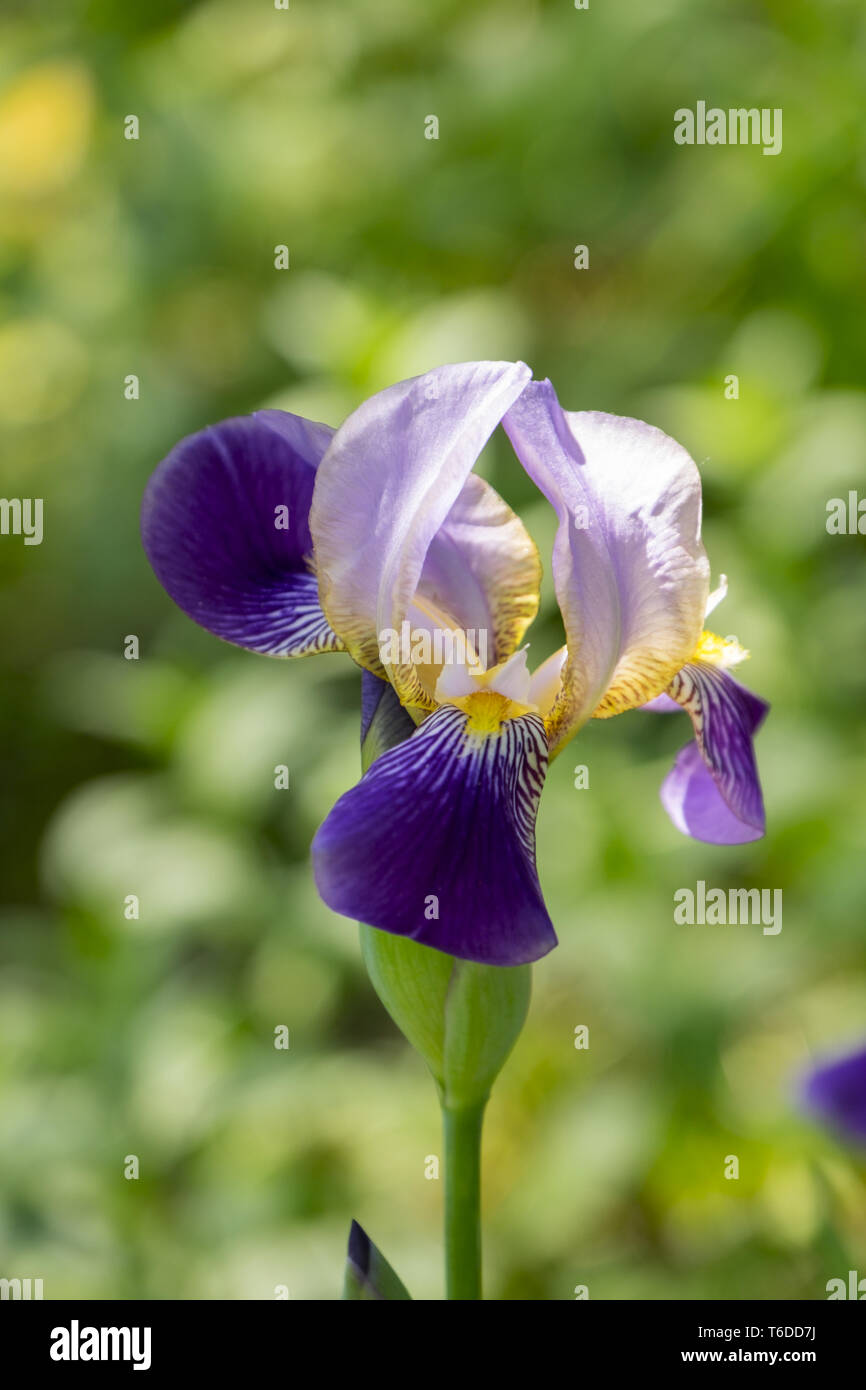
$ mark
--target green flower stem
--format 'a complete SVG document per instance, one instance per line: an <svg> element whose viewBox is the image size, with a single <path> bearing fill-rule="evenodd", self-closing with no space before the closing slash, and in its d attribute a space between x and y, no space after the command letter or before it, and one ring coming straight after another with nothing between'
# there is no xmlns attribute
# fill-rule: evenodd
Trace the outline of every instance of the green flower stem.
<svg viewBox="0 0 866 1390"><path fill-rule="evenodd" d="M448 1300L480 1300L482 1296L481 1285L481 1227L480 1204L481 1180L481 1136L486 1099L479 1104L453 1107L444 1102L442 1108L445 1154L445 1244L446 1296Z"/></svg>
<svg viewBox="0 0 866 1390"><path fill-rule="evenodd" d="M388 1013L428 1066L438 1090L443 1115L445 1178L446 1297L450 1300L481 1300L480 1162L483 1115L490 1090L520 1032L527 1015L531 989L531 966L491 966L460 959L406 937L362 924L360 931L363 956L372 984ZM380 755L412 736L416 728L390 685L366 673L367 693L375 704L362 745L362 763L366 771ZM366 1248L357 1233L354 1241L361 1252Z"/></svg>

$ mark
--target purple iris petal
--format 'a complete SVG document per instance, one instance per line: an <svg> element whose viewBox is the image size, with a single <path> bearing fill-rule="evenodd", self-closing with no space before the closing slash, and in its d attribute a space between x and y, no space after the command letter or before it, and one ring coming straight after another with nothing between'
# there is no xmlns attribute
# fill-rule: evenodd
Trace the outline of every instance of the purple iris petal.
<svg viewBox="0 0 866 1390"><path fill-rule="evenodd" d="M535 817L547 765L547 745L542 721L534 714L504 720L496 732L473 732L467 715L456 706L443 705L408 739L377 758L356 787L340 798L315 837L311 852L320 896L335 911L381 929L409 937L460 958L496 965L518 965L540 958L557 943L543 899L535 866Z"/></svg>
<svg viewBox="0 0 866 1390"><path fill-rule="evenodd" d="M177 605L205 629L236 645L273 656L294 656L341 648L319 605L317 581L311 567L312 544L308 520L317 466L334 431L285 412L268 410L223 421L181 441L158 467L147 486L142 509L142 542L158 579Z"/></svg>
<svg viewBox="0 0 866 1390"><path fill-rule="evenodd" d="M728 807L704 762L697 744L693 741L681 750L671 771L663 783L660 794L662 802L675 826L683 833L701 841L717 844L736 844L749 842L761 838L763 831L744 823Z"/></svg>
<svg viewBox="0 0 866 1390"><path fill-rule="evenodd" d="M713 843L739 843L762 837L765 829L765 815L752 738L768 712L768 704L721 669L703 661L686 664L670 684L668 693L690 714L697 743L683 750L662 788L662 801L678 828L693 837Z"/></svg>
<svg viewBox="0 0 866 1390"><path fill-rule="evenodd" d="M833 1129L861 1143L866 1143L866 1047L857 1052L827 1064L816 1067L807 1078L803 1090L805 1104Z"/></svg>

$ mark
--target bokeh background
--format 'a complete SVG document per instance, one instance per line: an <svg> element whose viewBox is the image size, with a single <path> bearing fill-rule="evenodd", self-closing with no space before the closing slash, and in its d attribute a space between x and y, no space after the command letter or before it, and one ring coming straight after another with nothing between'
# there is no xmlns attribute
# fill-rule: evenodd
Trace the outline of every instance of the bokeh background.
<svg viewBox="0 0 866 1390"><path fill-rule="evenodd" d="M306 853L317 823L358 774L358 674L344 657L285 664L235 651L192 626L161 592L138 546L137 511L147 475L178 438L224 416L274 404L335 424L372 390L447 360L521 357L555 381L565 405L642 416L685 442L703 470L707 550L731 589L716 624L754 652L745 679L774 703L758 745L770 826L764 842L727 851L687 842L666 820L657 790L689 725L635 713L589 726L550 771L539 823L540 873L562 944L536 968L531 1017L490 1104L485 1154L488 1297L568 1300L585 1283L592 1299L824 1298L827 1279L866 1269L866 1166L799 1113L793 1096L803 1067L866 1036L866 792L864 538L826 534L826 500L866 486L863 82L866 14L857 0L623 0L577 12L569 0L292 0L288 13L263 0L75 0L39 6L4 0L0 15L0 454L3 496L45 498L43 545L2 537L2 984L0 988L0 1276L43 1277L46 1298L215 1298L337 1298L349 1219L362 1221L418 1298L440 1298L440 1183L423 1175L440 1142L434 1088L377 1003L361 967L356 929L317 902ZM676 147L673 111L697 102L784 108L784 149ZM675 926L672 893L702 877L711 885L782 888L784 928ZM481 463L549 553L553 520L498 437ZM532 661L558 642L548 577ZM290 790L274 790L274 765L290 766ZM589 246L590 269L573 268L575 245ZM139 141L122 138L128 114L140 118ZM124 919L126 895L140 896L140 919ZM589 790L574 789L576 763L590 768ZM291 269L274 269L274 246L285 243ZM290 1050L273 1048L277 1025L290 1028ZM124 399L127 375L140 377L140 399ZM724 1179L726 1155L739 1157L740 1179ZM140 659L123 659L128 635L140 638ZM439 141L423 138L429 114L440 119ZM739 400L724 397L728 374L739 375Z"/></svg>

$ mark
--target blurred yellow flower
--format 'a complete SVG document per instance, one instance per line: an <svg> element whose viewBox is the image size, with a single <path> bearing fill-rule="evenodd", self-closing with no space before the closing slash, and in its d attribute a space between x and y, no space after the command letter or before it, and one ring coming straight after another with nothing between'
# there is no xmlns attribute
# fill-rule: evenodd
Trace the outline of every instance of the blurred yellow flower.
<svg viewBox="0 0 866 1390"><path fill-rule="evenodd" d="M83 67L77 63L57 62L32 67L17 75L0 94L0 194L29 198L44 195L64 186L77 174L85 156L91 129L94 101L91 81Z"/></svg>

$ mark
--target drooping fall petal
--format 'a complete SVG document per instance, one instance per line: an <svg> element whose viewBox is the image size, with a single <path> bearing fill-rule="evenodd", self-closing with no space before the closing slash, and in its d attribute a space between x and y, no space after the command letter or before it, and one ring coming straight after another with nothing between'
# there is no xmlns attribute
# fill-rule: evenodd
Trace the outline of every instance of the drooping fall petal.
<svg viewBox="0 0 866 1390"><path fill-rule="evenodd" d="M728 807L704 762L697 744L693 741L679 752L673 768L663 783L660 792L661 801L676 828L684 834L707 843L722 844L742 844L761 838L764 832L740 820Z"/></svg>
<svg viewBox="0 0 866 1390"><path fill-rule="evenodd" d="M508 702L500 695L474 695L475 708L470 714L454 705L444 704L408 739L379 756L356 786L341 797L315 836L311 853L319 894L332 909L368 925L408 937L458 957L493 965L517 965L540 958L557 943L542 896L535 863L535 818L547 764L547 749L542 720L535 714L497 720L496 711Z"/></svg>
<svg viewBox="0 0 866 1390"><path fill-rule="evenodd" d="M661 791L662 801L675 825L684 833L711 843L744 843L761 837L765 831L765 814L753 743L754 735L766 716L770 705L738 682L727 672L706 662L687 663L668 686L669 696L691 716L696 741L682 750Z"/></svg>
<svg viewBox="0 0 866 1390"><path fill-rule="evenodd" d="M297 656L343 648L320 608L316 576L313 572L309 513L318 463L333 436L329 428L280 411L267 410L248 416L229 419L180 441L149 480L143 501L141 526L144 548L159 581L181 609L203 627L229 642L271 656Z"/></svg>

